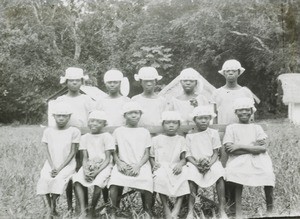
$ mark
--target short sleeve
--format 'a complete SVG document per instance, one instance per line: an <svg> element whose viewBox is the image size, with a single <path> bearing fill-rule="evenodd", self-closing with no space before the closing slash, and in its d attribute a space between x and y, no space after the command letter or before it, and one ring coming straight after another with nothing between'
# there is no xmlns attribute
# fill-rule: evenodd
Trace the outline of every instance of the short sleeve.
<svg viewBox="0 0 300 219"><path fill-rule="evenodd" d="M48 128L44 130L41 142L44 143L48 143L48 135L49 129Z"/></svg>
<svg viewBox="0 0 300 219"><path fill-rule="evenodd" d="M250 98L254 99L254 95L250 89L246 87L243 87L243 90L245 94L245 96Z"/></svg>
<svg viewBox="0 0 300 219"><path fill-rule="evenodd" d="M181 136L180 137L180 144L181 148L180 149L180 153L185 152L187 151L187 147L185 138Z"/></svg>
<svg viewBox="0 0 300 219"><path fill-rule="evenodd" d="M152 142L150 133L146 128L145 131L145 148L148 148L152 146Z"/></svg>
<svg viewBox="0 0 300 219"><path fill-rule="evenodd" d="M228 125L226 128L226 129L223 140L223 145L227 143L234 143L234 136L233 129L232 125Z"/></svg>
<svg viewBox="0 0 300 219"><path fill-rule="evenodd" d="M117 135L118 131L118 128L114 130L112 134L112 135L114 142L115 145L118 145L118 141L117 137L118 133Z"/></svg>
<svg viewBox="0 0 300 219"><path fill-rule="evenodd" d="M114 139L111 134L107 133L105 133L104 142L104 147L106 151L109 150L115 150L115 143Z"/></svg>
<svg viewBox="0 0 300 219"><path fill-rule="evenodd" d="M255 127L256 131L256 140L263 140L267 139L268 136L267 135L264 131L262 127L260 125L256 125Z"/></svg>
<svg viewBox="0 0 300 219"><path fill-rule="evenodd" d="M87 146L86 142L87 136L89 134L85 134L87 135L82 136L80 140L79 150L87 150Z"/></svg>
<svg viewBox="0 0 300 219"><path fill-rule="evenodd" d="M89 113L95 109L95 101L93 101L90 97L86 95L86 108L88 113Z"/></svg>
<svg viewBox="0 0 300 219"><path fill-rule="evenodd" d="M212 130L212 145L213 149L216 149L221 148L222 145L221 144L220 137L218 131L214 130Z"/></svg>
<svg viewBox="0 0 300 219"><path fill-rule="evenodd" d="M72 127L73 129L72 137L72 141L70 142L75 143L80 143L80 140L81 134L80 130L74 127Z"/></svg>
<svg viewBox="0 0 300 219"><path fill-rule="evenodd" d="M192 156L191 145L191 138L189 134L187 134L186 137L186 142L185 140L186 144L186 157Z"/></svg>
<svg viewBox="0 0 300 219"><path fill-rule="evenodd" d="M203 95L198 95L197 98L196 97L199 106L208 105L209 103L208 99Z"/></svg>

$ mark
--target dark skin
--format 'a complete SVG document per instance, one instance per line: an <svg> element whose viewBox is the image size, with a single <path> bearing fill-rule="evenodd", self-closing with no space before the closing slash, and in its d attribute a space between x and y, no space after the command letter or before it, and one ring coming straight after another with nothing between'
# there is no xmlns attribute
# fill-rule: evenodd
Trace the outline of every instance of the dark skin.
<svg viewBox="0 0 300 219"><path fill-rule="evenodd" d="M110 97L113 98L117 98L121 96L120 91L120 86L121 82L119 81L109 81L105 83L106 88Z"/></svg>
<svg viewBox="0 0 300 219"><path fill-rule="evenodd" d="M157 85L157 80L140 80L140 83L143 89L143 93L141 94L145 97L150 98L156 98L157 96L154 91L155 89L156 83Z"/></svg>
<svg viewBox="0 0 300 219"><path fill-rule="evenodd" d="M180 82L182 87L184 91L184 93L177 97L177 99L184 100L190 100L190 102L192 106L197 107L198 105L198 103L196 99L197 95L195 92L195 89L197 85L197 80L181 80Z"/></svg>

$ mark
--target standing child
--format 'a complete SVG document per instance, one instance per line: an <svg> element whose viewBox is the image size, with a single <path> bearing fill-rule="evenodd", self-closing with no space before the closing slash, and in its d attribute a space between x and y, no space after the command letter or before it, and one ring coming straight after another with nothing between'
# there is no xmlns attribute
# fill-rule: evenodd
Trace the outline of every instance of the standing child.
<svg viewBox="0 0 300 219"><path fill-rule="evenodd" d="M42 195L46 195L47 202L52 216L57 215L56 206L58 198L63 192L72 175L75 171L76 163L74 157L77 148L80 140L80 131L76 128L67 126L71 116L71 112L68 105L61 103L55 103L53 111L53 116L56 123L56 127L49 127L44 131L42 139L42 143L46 153L47 159L41 171L40 178L37 185L37 194Z"/></svg>
<svg viewBox="0 0 300 219"><path fill-rule="evenodd" d="M185 156L186 150L186 143L184 137L177 135L177 131L180 126L181 118L179 113L174 111L165 111L162 115L162 125L164 130L164 134L153 137L151 150L150 151L150 161L153 169L154 185L154 191L159 193L164 209L165 218L177 218L180 210L184 195L185 195L190 193L189 186L186 176L187 173ZM168 205L168 196L177 198L173 209L171 213L171 211Z"/></svg>
<svg viewBox="0 0 300 219"><path fill-rule="evenodd" d="M220 137L217 130L212 129L208 128L210 122L215 115L212 110L209 106L198 106L193 110L192 117L197 127L193 132L186 135L187 147L187 152L186 157L188 161L189 174L188 177L191 193L189 200L189 209L188 218L193 218L193 212L194 208L195 200L197 193L198 186L204 188L212 186L216 183L216 188L218 197L220 213L221 218L226 217L225 208L225 194L224 181L223 177L225 172L220 161L218 159L218 151L221 147Z"/></svg>
<svg viewBox="0 0 300 219"><path fill-rule="evenodd" d="M94 186L94 192L91 205L91 213L92 217L95 217L95 209L101 194L101 189L103 189L106 185L112 169L111 158L112 153L115 148L114 141L113 137L108 132L102 132L102 128L106 125L107 118L106 114L102 111L92 111L89 116L88 123L91 133L87 133L81 138L79 150L82 150L83 154L83 167L81 167L77 174L73 176L73 181L75 186L75 190L78 198L82 215L85 215L85 211L87 207L85 201L85 192L84 187L89 187Z"/></svg>
<svg viewBox="0 0 300 219"><path fill-rule="evenodd" d="M114 208L112 212L112 217L115 217L115 209L118 205L118 200L121 196L123 187L128 187L141 190L144 209L149 215L152 215L151 209L152 203L153 181L150 163L149 162L149 155L151 144L151 139L149 130L137 126L142 114L142 108L137 102L129 102L124 105L123 110L124 116L126 121L126 125L118 128L114 131L113 135L115 139L116 149L114 156L115 165L112 171L109 183L109 187L112 204Z"/></svg>
<svg viewBox="0 0 300 219"><path fill-rule="evenodd" d="M129 83L127 78L123 76L122 72L118 70L110 70L105 73L104 78L104 82L108 92L108 95L99 101L98 101L96 105L96 109L104 111L107 114L108 118L108 126L119 126L124 125L124 118L122 114L122 108L124 104L130 100L127 96L129 92Z"/></svg>
<svg viewBox="0 0 300 219"><path fill-rule="evenodd" d="M221 71L217 71L226 78L226 84L214 91L212 99L216 105L217 115L218 115L217 120L217 124L230 124L239 121L234 113L233 106L235 99L242 97L253 98L253 94L247 87L243 87L238 84L238 78L245 70L237 60L227 60L223 65Z"/></svg>
<svg viewBox="0 0 300 219"><path fill-rule="evenodd" d="M162 112L166 110L166 99L154 93L157 81L162 79L162 76L158 75L158 73L156 69L152 67L142 67L137 74L134 75L135 80L140 82L143 89L143 93L132 97L132 100L138 102L143 109L143 114L139 123L141 126L150 125L159 125L161 120L161 116Z"/></svg>
<svg viewBox="0 0 300 219"><path fill-rule="evenodd" d="M260 125L250 124L250 117L256 110L254 106L253 99L247 98L239 98L235 100L234 107L235 113L239 120L239 123L233 124L227 126L223 142L226 152L230 155L226 165L226 181L232 182L234 186L233 203L232 203L235 208L236 216L240 218L242 213L241 206L241 200L243 185L250 186L264 186L266 198L267 212L271 212L273 208L273 188L275 184L275 176L274 174L271 160L266 150L266 142L267 136Z"/></svg>
<svg viewBox="0 0 300 219"><path fill-rule="evenodd" d="M198 72L191 68L187 68L187 69L182 70L179 76L181 85L183 89L183 93L180 95L176 97L172 98L169 106L170 110L173 110L178 111L183 119L183 124L191 124L194 122L190 120L190 115L195 107L198 106L204 105L208 105L209 102L205 96L201 94L196 92L196 89L199 93L203 88L203 84L199 77Z"/></svg>

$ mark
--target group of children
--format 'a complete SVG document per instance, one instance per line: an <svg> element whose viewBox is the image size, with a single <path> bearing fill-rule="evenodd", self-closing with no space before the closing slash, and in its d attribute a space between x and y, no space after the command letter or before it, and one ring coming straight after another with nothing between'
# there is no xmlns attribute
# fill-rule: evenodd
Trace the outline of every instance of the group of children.
<svg viewBox="0 0 300 219"><path fill-rule="evenodd" d="M245 71L237 60L227 60L219 72L226 78L226 84L215 91L211 101L198 92L203 85L196 71L190 68L183 70L180 74L180 82L183 89L182 94L169 100L157 95L154 91L157 82L162 78L154 67L142 67L134 77L143 86L143 93L130 98L126 97L130 87L127 79L119 70L110 70L103 76L108 95L96 104L84 94L80 94L79 89L84 79L83 70L78 68L67 68L65 76L60 80L68 86L68 93L56 100L52 110L56 125L47 128L44 132L42 140L47 156L37 187L37 194L45 195L52 215L56 215L56 202L69 182L73 182L76 196L82 215L86 215L87 203L87 187L95 186L90 210L93 215L102 191L106 203L108 187L112 207L110 213L113 218L119 206L124 186L140 191L144 209L152 217L153 192L158 193L161 200L166 218L177 218L185 195L188 195L188 218L194 218L194 208L198 187L205 188L215 184L219 203L219 214L221 218L227 217L225 211L226 202L233 209L237 217L241 216L241 198L243 185L250 186L265 186L267 210L272 212L273 204L273 190L275 179L270 158L266 151L266 135L261 127L250 122L255 111L253 96L250 90L237 84L237 78ZM217 130L208 128L215 116L210 103L216 104L219 124L228 124L222 144ZM182 124L186 125L195 124L196 128L190 130L186 136L182 136L177 133ZM154 135L147 130L147 126L162 126L163 130L162 134ZM226 151L225 166L223 167L219 159L221 147ZM169 206L168 197L177 197L172 210ZM106 126L116 126L112 134L102 130ZM88 125L90 132L82 135L80 131ZM82 154L75 159L76 154ZM70 195L66 197L70 201ZM78 148L81 153L77 153Z"/></svg>

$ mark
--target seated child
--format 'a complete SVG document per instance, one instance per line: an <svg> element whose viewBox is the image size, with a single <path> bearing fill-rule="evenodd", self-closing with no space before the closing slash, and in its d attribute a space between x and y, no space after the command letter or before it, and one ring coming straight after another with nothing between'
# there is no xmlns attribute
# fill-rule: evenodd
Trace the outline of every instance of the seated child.
<svg viewBox="0 0 300 219"><path fill-rule="evenodd" d="M114 160L115 164L112 171L110 180L108 184L113 208L112 213L112 217L115 218L115 210L118 206L118 200L122 194L122 188L127 187L137 189L142 193L142 197L144 209L151 217L152 214L151 209L152 203L153 181L150 163L149 162L149 156L151 144L151 137L149 132L147 129L137 126L143 112L141 106L135 102L127 102L123 108L123 114L127 124L118 128L112 133L115 140L116 150L114 153Z"/></svg>
<svg viewBox="0 0 300 219"><path fill-rule="evenodd" d="M159 96L154 92L157 81L162 79L162 76L158 75L158 73L156 69L152 67L142 67L137 74L134 75L135 80L140 82L143 89L143 93L137 95L132 97L132 100L137 102L143 109L143 113L140 120L139 125L141 126L160 125L161 117L162 112L166 110L167 102L165 98L161 96Z"/></svg>
<svg viewBox="0 0 300 219"><path fill-rule="evenodd" d="M88 133L82 136L79 149L83 151L83 166L79 169L78 173L73 176L73 180L75 187L75 191L78 198L81 212L82 216L86 214L86 210L85 193L84 187L94 187L94 192L91 205L91 215L95 218L95 209L101 194L101 190L106 186L112 169L111 158L112 152L115 148L114 140L110 133L102 132L102 128L106 125L107 118L106 114L102 111L92 111L89 116L88 120L88 124L91 133Z"/></svg>
<svg viewBox="0 0 300 219"><path fill-rule="evenodd" d="M162 124L164 131L164 133L152 138L152 146L150 152L150 161L152 165L154 185L154 191L159 193L164 209L165 218L177 218L180 210L184 195L190 194L189 185L186 177L187 171L185 156L186 150L186 143L184 138L176 133L180 125L181 119L180 114L175 111L165 111L162 115ZM168 205L168 197L176 197L176 201L173 210L171 211Z"/></svg>
<svg viewBox="0 0 300 219"><path fill-rule="evenodd" d="M226 181L232 182L235 188L233 196L233 205L235 202L235 212L237 217L240 217L242 213L241 208L241 198L243 185L250 186L264 186L265 193L266 197L267 211L269 214L273 208L273 188L275 184L275 176L273 171L272 162L267 152L266 143L267 136L260 125L253 124L249 123L251 115L256 111L253 99L247 98L238 98L234 103L234 107L235 113L239 120L239 123L232 124L227 126L223 142L225 146L225 151L230 155L226 164Z"/></svg>
<svg viewBox="0 0 300 219"><path fill-rule="evenodd" d="M189 124L193 124L193 121L190 120L190 115L195 107L204 105L208 105L209 103L207 99L204 95L198 93L196 92L200 92L203 88L203 84L201 80L200 81L199 73L193 69L192 68L188 68L183 70L182 70L179 76L181 85L183 90L183 93L176 97L173 97L170 102L168 106L170 110L173 110L178 111L183 119L183 124L187 125Z"/></svg>
<svg viewBox="0 0 300 219"><path fill-rule="evenodd" d="M220 161L218 159L218 151L221 147L220 137L217 130L212 129L208 128L210 122L215 115L212 111L211 106L198 106L193 110L192 117L197 127L197 129L186 135L187 151L186 158L188 162L187 165L189 170L188 177L191 193L189 200L189 209L188 218L193 218L193 212L194 208L195 200L197 193L198 186L204 188L212 186L216 183L216 187L218 198L220 211L220 215L222 218L226 216L224 208L225 208L225 196L224 181L223 177L225 172Z"/></svg>
<svg viewBox="0 0 300 219"><path fill-rule="evenodd" d="M74 156L80 140L81 135L79 129L67 125L70 119L72 113L68 105L64 103L59 103L55 102L53 106L53 116L56 123L55 126L46 128L43 134L42 141L43 147L45 148L45 152L47 159L41 171L39 180L37 186L37 195L46 195L47 203L50 210L50 214L53 216L58 215L56 208L56 204L59 197L64 191L72 175L75 171L76 163Z"/></svg>

